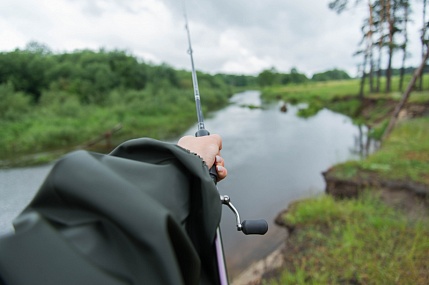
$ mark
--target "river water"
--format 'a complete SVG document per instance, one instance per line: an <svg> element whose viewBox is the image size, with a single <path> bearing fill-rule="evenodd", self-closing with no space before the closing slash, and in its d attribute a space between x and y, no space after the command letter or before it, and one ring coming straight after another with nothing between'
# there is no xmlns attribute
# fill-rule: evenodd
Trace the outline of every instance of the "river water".
<svg viewBox="0 0 429 285"><path fill-rule="evenodd" d="M314 116L307 119L297 117L296 113L301 106L288 106L288 112L280 112L280 103L263 104L257 91L248 91L234 95L231 99L231 105L215 113L205 120L206 128L213 133L219 133L223 139L222 155L225 159L229 174L228 178L218 184L220 193L230 196L232 202L239 212L242 219L266 219L269 225L269 232L264 236L246 236L236 230L235 217L228 207L224 207L221 228L228 268L231 276L235 275L253 262L267 255L284 241L284 230L274 225L273 220L280 211L286 208L289 203L295 200L317 195L324 192L325 184L321 173L334 164L351 159L359 159L362 148L362 140L368 130L353 125L350 118L324 109ZM0 235L12 230L11 221L30 201L48 173L52 165L46 165L37 167L0 170ZM193 134L197 127L193 127L185 134ZM242 105L255 105L263 108L249 108Z"/></svg>

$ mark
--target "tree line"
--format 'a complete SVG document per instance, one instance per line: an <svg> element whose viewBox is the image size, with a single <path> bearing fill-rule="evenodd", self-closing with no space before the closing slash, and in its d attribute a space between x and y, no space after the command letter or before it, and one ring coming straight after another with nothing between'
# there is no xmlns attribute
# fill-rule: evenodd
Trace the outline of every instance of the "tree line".
<svg viewBox="0 0 429 285"><path fill-rule="evenodd" d="M106 94L113 89L123 89L142 90L151 85L160 86L169 86L183 89L190 88L189 82L190 72L183 70L177 70L166 64L156 65L145 62L123 51L107 51L102 48L98 51L86 50L80 50L68 53L54 53L46 46L37 42L29 42L24 50L17 49L11 52L0 52L0 84L11 84L15 91L24 93L30 96L34 102L38 102L43 92L50 91L60 91L78 95L82 103L90 103L101 104L106 98ZM200 81L210 86L215 87L222 85L231 87L262 86L277 84L302 83L310 79L293 67L289 73L282 73L273 68L262 71L257 76L247 75L221 74L211 75L199 72ZM349 75L343 71L335 69L328 71L314 74L312 80L319 81L343 79L350 79Z"/></svg>
<svg viewBox="0 0 429 285"><path fill-rule="evenodd" d="M258 74L257 79L259 86L263 87L277 85L281 85L296 84L305 83L311 81L318 81L341 80L346 80L351 78L345 71L337 69L336 68L331 70L326 71L313 74L312 78L308 78L305 74L299 72L297 68L291 68L289 73L280 72L274 67L264 70Z"/></svg>
<svg viewBox="0 0 429 285"><path fill-rule="evenodd" d="M416 1L404 0L356 0L352 1L346 0L334 0L329 3L329 7L338 13L342 13L353 5L365 5L367 13L361 28L362 32L362 39L360 44L360 48L356 51L355 55L363 55L363 60L360 66L361 74L361 81L360 96L363 97L363 93L365 81L368 80L370 92L381 92L381 77L386 76L384 92L388 93L392 90L393 62L393 58L396 53L401 53L401 65L399 68L399 90L403 91L404 85L404 76L406 73L406 60L409 55L408 49L409 41L414 39L410 39L409 32L409 26L411 22L417 23L416 19L421 18L420 38L421 48L421 58L424 58L428 48L428 35L427 30L429 23L426 13L427 5L427 0L422 0L423 7L422 11L413 11L412 7L416 4ZM424 68L422 73L416 83L416 88L422 91L423 85L423 72L428 69Z"/></svg>
<svg viewBox="0 0 429 285"><path fill-rule="evenodd" d="M14 155L66 148L84 143L119 124L123 126L116 140L122 141L129 138L145 136L161 139L168 139L181 134L196 120L191 71L175 69L167 64L157 64L148 63L124 51L116 50L77 50L72 52L54 53L46 45L36 42L31 42L23 49L17 49L7 52L0 52L0 122L1 128L0 145L0 159ZM239 88L257 88L275 84L301 83L310 79L293 68L289 74L270 69L255 75L213 74L198 72L199 85L202 96L204 112L217 109L227 104L230 96ZM337 79L345 74L336 70L313 76L318 80Z"/></svg>
<svg viewBox="0 0 429 285"><path fill-rule="evenodd" d="M188 90L192 89L192 85L190 72L185 70L177 70L166 64L155 65L145 62L126 52L117 50L109 51L102 49L97 51L87 50L82 50L66 53L54 53L46 46L37 42L31 42L23 49L17 49L12 52L0 52L0 84L2 92L0 103L1 119L17 119L25 114L26 110L36 108L42 101L46 104L47 100L70 100L74 98L81 104L103 105L109 102L110 94L127 90L145 91L157 94L166 89ZM301 83L311 80L294 68L288 73L278 72L274 67L263 71L256 76L248 75L219 74L211 75L206 73L198 72L200 87L210 93L204 96L205 104L212 108L224 104L225 100L235 87L261 87L279 84ZM330 71L314 74L312 79L316 81L346 79L350 78L346 72L335 69ZM213 92L222 92L226 96L212 96ZM167 96L165 93L158 96Z"/></svg>
<svg viewBox="0 0 429 285"><path fill-rule="evenodd" d="M0 145L0 159L18 154L38 152L79 145L120 124L123 126L118 138L120 140L144 136L161 139L173 138L186 130L196 119L191 73L185 70L177 70L166 64L155 65L144 61L124 51L90 50L80 50L64 53L54 53L45 45L32 41L25 48L7 52L0 52ZM199 85L203 100L204 113L226 105L235 88L257 84L254 76L218 74L214 75L198 72Z"/></svg>
<svg viewBox="0 0 429 285"><path fill-rule="evenodd" d="M166 64L155 65L141 60L123 51L114 50L108 51L102 49L98 51L86 50L80 50L68 53L53 53L45 45L35 42L30 42L24 50L17 49L11 52L0 52L0 84L11 84L15 91L24 93L31 97L36 104L44 92L51 91L65 92L77 95L82 103L88 103L101 104L106 100L108 92L115 89L143 90L152 86L168 86L181 89L188 89L192 86L189 85L190 73L184 70L177 70ZM253 84L247 76L240 76L220 74L213 76L199 72L201 84L213 87L240 86Z"/></svg>

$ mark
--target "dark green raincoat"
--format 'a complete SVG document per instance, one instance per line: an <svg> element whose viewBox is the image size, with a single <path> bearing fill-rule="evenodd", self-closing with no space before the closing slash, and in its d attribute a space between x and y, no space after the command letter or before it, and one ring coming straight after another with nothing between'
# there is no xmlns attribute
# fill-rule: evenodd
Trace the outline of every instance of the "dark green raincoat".
<svg viewBox="0 0 429 285"><path fill-rule="evenodd" d="M213 243L216 229L220 222L221 206L219 195L204 163L199 157L175 145L150 139L137 139L123 143L109 155L80 151L73 152L60 160L53 168L33 200L14 222L15 233L0 238L0 284L15 285L78 285L149 284L215 284L217 280Z"/></svg>

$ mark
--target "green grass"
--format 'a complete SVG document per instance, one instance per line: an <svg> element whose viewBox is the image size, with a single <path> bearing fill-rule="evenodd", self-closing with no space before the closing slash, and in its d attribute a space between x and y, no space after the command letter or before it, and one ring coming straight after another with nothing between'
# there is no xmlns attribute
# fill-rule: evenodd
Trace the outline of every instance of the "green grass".
<svg viewBox="0 0 429 285"><path fill-rule="evenodd" d="M334 99L358 95L360 88L360 79L354 79L350 80L343 80L320 82L309 82L302 84L292 84L281 86L276 86L268 87L263 90L263 97L267 99L276 99L281 98L288 101L310 102L315 99L318 99L324 101L330 101ZM398 88L399 76L394 76L392 79L392 91L389 93L385 93L385 78L382 78L381 83L381 89L379 93L370 93L368 81L366 83L364 90L364 95L375 98L392 99L399 100L403 94ZM428 93L427 92L413 92L413 99L409 100L422 100L427 101L423 95ZM424 75L424 89L429 89L429 74ZM404 90L406 85L411 78L411 75L406 75L404 81Z"/></svg>
<svg viewBox="0 0 429 285"><path fill-rule="evenodd" d="M347 96L353 96L357 94L359 84L359 80L354 79L354 80L331 81L323 82L309 82L302 84L291 84L283 86L276 86L263 89L263 97L266 99L274 99L281 98L292 103L297 102L310 102L314 100L323 100L321 101L331 100L335 98Z"/></svg>
<svg viewBox="0 0 429 285"><path fill-rule="evenodd" d="M326 195L313 199L301 201L291 205L289 210L283 217L286 224L295 229L288 243L290 247L286 254L286 267L278 277L264 282L265 285L284 284L428 284L429 280L428 262L429 250L429 222L425 220L411 220L405 215L384 204L374 193L366 192L358 199L337 201Z"/></svg>
<svg viewBox="0 0 429 285"><path fill-rule="evenodd" d="M429 116L415 119L399 122L387 141L385 141L379 150L365 159L360 161L352 161L337 165L329 172L339 178L346 179L361 179L364 174L370 172L381 179L388 180L400 180L407 181L409 180L422 183L429 185Z"/></svg>
<svg viewBox="0 0 429 285"><path fill-rule="evenodd" d="M381 82L381 91L378 93L370 93L368 83L366 85L364 89L364 97L373 100L377 102L369 116L362 117L360 111L362 106L358 96L360 85L360 79L322 82L310 82L303 84L293 84L282 86L274 86L263 89L262 96L265 100L276 100L280 99L291 104L304 103L308 103L308 108L300 110L298 114L303 117L310 117L316 114L320 110L324 108L347 115L354 119L358 123L363 123L373 125L376 127L374 137L385 129L378 129L384 122L386 116L395 107L388 102L400 101L402 94L398 89L398 85L399 77L392 77L392 90L389 94L384 92L385 78ZM410 103L420 103L429 101L429 92L427 91L429 83L429 75L426 75L424 79L426 90L421 92L413 91L412 95L409 100ZM405 77L405 84L410 80L411 76L409 75Z"/></svg>
<svg viewBox="0 0 429 285"><path fill-rule="evenodd" d="M114 90L106 95L105 104L84 104L73 94L50 91L43 94L39 104L34 104L25 112L8 110L14 117L0 119L0 128L2 133L0 137L0 167L8 167L16 165L35 164L40 163L67 152L99 137L119 124L123 128L112 137L112 147L126 140L139 137L149 137L162 140L166 140L178 137L196 121L195 104L192 90L165 87L154 90ZM204 94L204 113L217 109L227 104L229 95L222 89L201 89ZM6 90L8 96L13 98L17 95L11 91ZM103 149L106 153L112 149ZM101 142L101 147L106 142Z"/></svg>
<svg viewBox="0 0 429 285"><path fill-rule="evenodd" d="M285 255L286 264L284 269L269 280L264 280L263 284L269 285L280 284L429 284L429 219L427 215L417 219L387 205L377 196L378 190L368 189L356 199L338 200L326 195L293 203L283 217L285 225L294 230L287 240L288 250ZM340 179L362 181L369 179L404 181L411 181L429 185L429 117L401 120L379 150L363 160L347 162L333 166L328 174ZM310 107L300 112L301 116L312 116L324 107L351 116L356 123L372 125L371 136L380 138L395 105L401 98L402 93L395 89L390 93L364 94L374 103L361 114L361 103L356 97L359 86L357 80L323 83L313 83L305 85L277 87L264 90L264 99L281 99L292 104L304 102ZM421 92L412 92L409 103L429 103L429 91ZM397 78L393 78L393 88L397 83ZM424 82L429 80L427 75Z"/></svg>
<svg viewBox="0 0 429 285"><path fill-rule="evenodd" d="M360 109L361 105L360 101L356 98L359 82L358 80L344 80L340 81L316 82L311 82L304 84L295 84L279 87L280 86L264 89L262 96L265 100L281 99L292 104L303 103L307 103L308 107L299 110L298 115L305 118L310 117L318 113L322 108L328 108L332 110L349 116L354 117ZM345 98L352 98L348 100L340 100Z"/></svg>

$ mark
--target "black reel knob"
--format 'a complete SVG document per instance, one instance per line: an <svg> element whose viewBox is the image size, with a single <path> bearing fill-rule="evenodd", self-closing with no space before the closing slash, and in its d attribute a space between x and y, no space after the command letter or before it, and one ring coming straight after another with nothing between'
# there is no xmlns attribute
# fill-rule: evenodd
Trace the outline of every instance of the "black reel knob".
<svg viewBox="0 0 429 285"><path fill-rule="evenodd" d="M230 197L226 195L222 195L220 196L222 204L226 205L232 210L236 217L237 230L242 232L247 235L256 235L254 234L264 235L268 230L268 224L265 220L261 219L257 220L245 220L241 223L240 216L237 210L233 205L230 200Z"/></svg>
<svg viewBox="0 0 429 285"><path fill-rule="evenodd" d="M242 227L242 232L247 235L264 235L268 230L268 224L265 220L261 219L257 220L244 220L241 225Z"/></svg>

